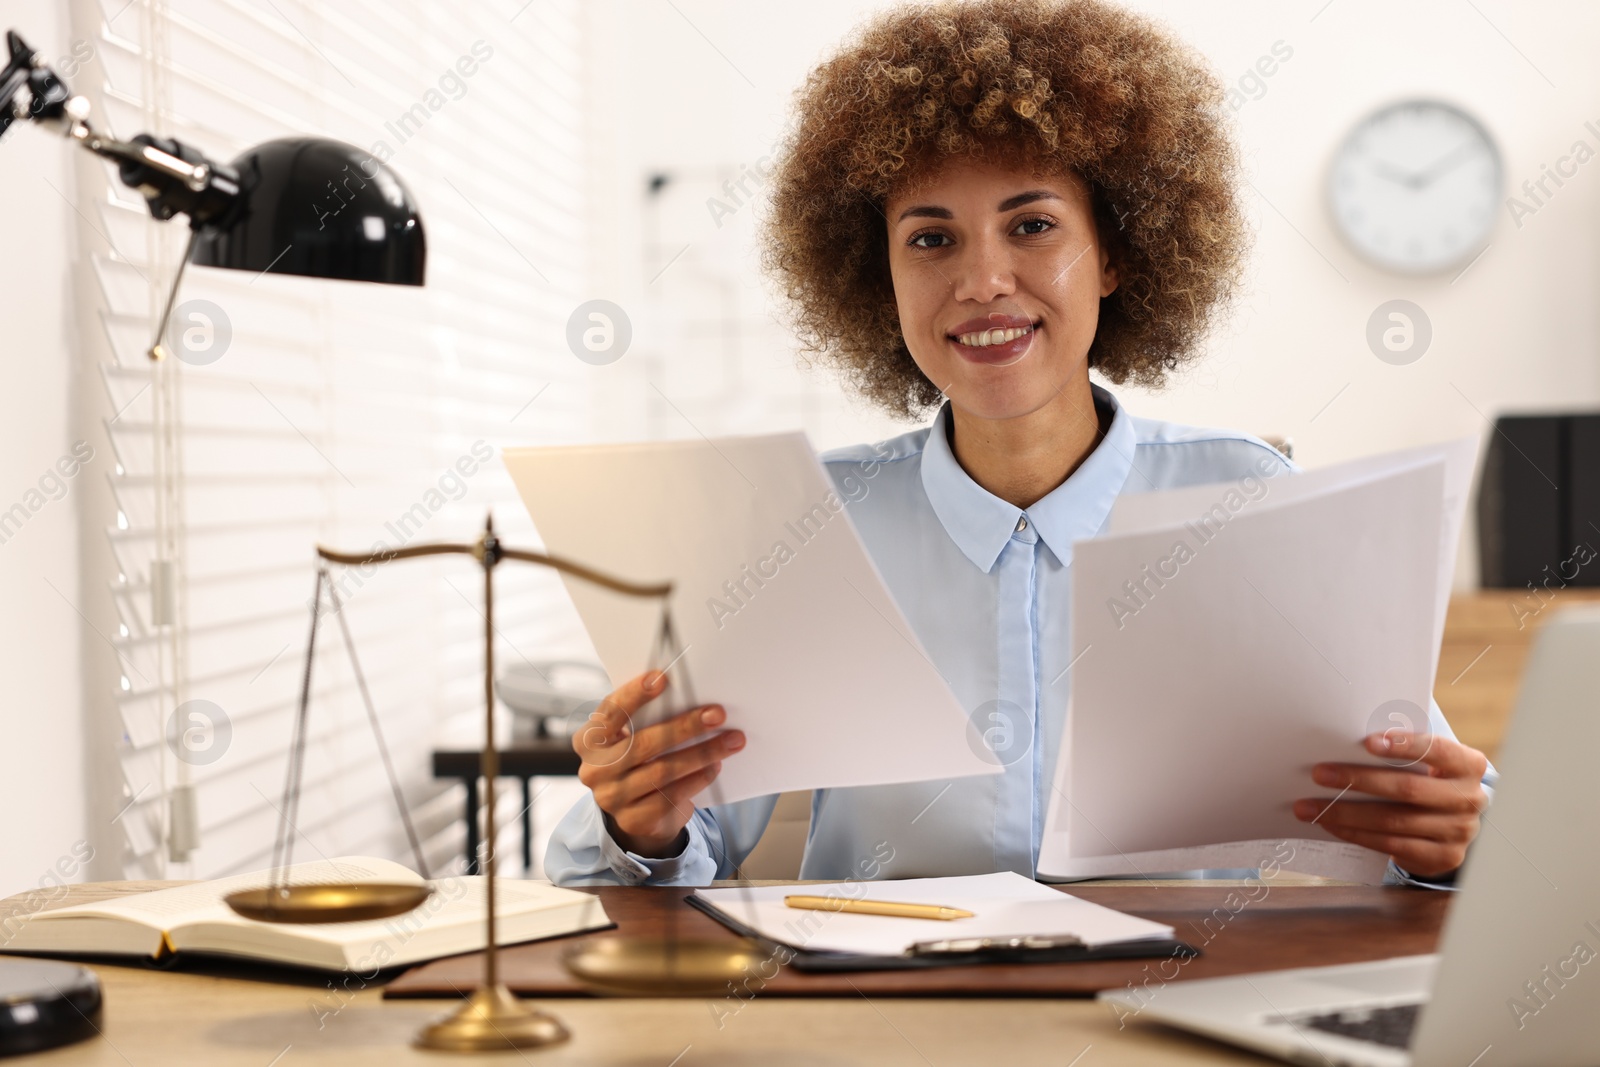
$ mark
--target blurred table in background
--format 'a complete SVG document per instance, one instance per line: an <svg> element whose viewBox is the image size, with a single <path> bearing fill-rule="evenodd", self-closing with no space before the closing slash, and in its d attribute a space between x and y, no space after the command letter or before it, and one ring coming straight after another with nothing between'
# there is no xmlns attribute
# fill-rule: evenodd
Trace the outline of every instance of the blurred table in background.
<svg viewBox="0 0 1600 1067"><path fill-rule="evenodd" d="M1566 606L1600 603L1600 589L1569 588L1541 591L1542 599L1526 588L1485 590L1453 596L1444 631L1434 696L1461 741L1485 752L1493 761L1513 710L1533 635L1551 617Z"/></svg>
<svg viewBox="0 0 1600 1067"><path fill-rule="evenodd" d="M519 816L522 833L522 862L525 870L532 870L534 827L532 777L575 776L582 764L569 739L541 739L518 742L499 748L500 776L520 779L523 803ZM432 770L435 778L455 778L461 780L465 788L464 819L466 830L466 874L479 874L480 825L478 820L482 749L439 749L432 752Z"/></svg>

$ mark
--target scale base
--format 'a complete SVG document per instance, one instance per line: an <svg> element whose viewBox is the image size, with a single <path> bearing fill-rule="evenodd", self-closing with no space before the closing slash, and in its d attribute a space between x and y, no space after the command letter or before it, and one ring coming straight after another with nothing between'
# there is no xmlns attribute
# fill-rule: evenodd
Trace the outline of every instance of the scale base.
<svg viewBox="0 0 1600 1067"><path fill-rule="evenodd" d="M550 1046L564 1042L570 1037L568 1030L553 1016L529 1008L522 1003L503 985L479 989L457 1012L423 1029L414 1040L415 1047L432 1050L459 1052L489 1052Z"/></svg>
<svg viewBox="0 0 1600 1067"><path fill-rule="evenodd" d="M657 937L609 937L582 941L562 959L569 973L593 992L609 995L635 997L695 997L714 998L726 995L773 959L773 954L751 939L723 940L697 939L681 940Z"/></svg>

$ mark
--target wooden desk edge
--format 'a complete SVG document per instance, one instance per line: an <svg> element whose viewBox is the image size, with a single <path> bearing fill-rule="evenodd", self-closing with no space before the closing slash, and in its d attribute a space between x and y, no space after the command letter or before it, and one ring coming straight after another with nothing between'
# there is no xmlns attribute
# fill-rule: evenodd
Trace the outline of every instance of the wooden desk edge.
<svg viewBox="0 0 1600 1067"><path fill-rule="evenodd" d="M69 906L96 902L195 883L191 880L124 880L87 883L77 883L29 890L0 899L0 922ZM1255 885L1256 881L1245 879L1098 879L1067 883L1050 883L1069 893L1076 887L1102 887L1106 886L1159 888L1192 886L1223 887ZM1358 884L1281 870L1271 881L1273 885L1346 887ZM713 883L715 888L833 884L828 880L770 880L720 880Z"/></svg>

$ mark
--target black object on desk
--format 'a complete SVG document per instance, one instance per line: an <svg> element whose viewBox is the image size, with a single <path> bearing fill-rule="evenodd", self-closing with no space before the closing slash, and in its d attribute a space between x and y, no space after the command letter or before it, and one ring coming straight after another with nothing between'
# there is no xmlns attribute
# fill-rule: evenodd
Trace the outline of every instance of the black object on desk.
<svg viewBox="0 0 1600 1067"><path fill-rule="evenodd" d="M499 767L501 775L521 779L523 806L521 814L523 868L531 868L533 832L531 778L538 776L576 776L582 762L568 739L541 739L521 743L499 750ZM480 835L477 818L482 751L472 750L435 750L432 755L433 774L435 778L460 778L465 787L465 815L467 834L465 854L468 874L481 874L478 856Z"/></svg>
<svg viewBox="0 0 1600 1067"><path fill-rule="evenodd" d="M1600 587L1600 494L1600 414L1502 416L1497 419L1484 462L1478 500L1481 583L1492 588L1533 588L1554 591L1566 585Z"/></svg>
<svg viewBox="0 0 1600 1067"><path fill-rule="evenodd" d="M96 975L82 967L57 961L30 959L0 961L0 1057L41 1051L93 1037L98 1034L102 1011L102 991Z"/></svg>

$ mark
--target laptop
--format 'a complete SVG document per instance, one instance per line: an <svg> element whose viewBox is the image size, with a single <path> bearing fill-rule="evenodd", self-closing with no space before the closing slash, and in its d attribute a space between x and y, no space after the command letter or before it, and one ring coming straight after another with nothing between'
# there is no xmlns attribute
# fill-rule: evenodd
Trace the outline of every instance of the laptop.
<svg viewBox="0 0 1600 1067"><path fill-rule="evenodd" d="M1295 1062L1331 1067L1590 1067L1600 1063L1600 609L1560 612L1538 633L1500 761L1501 782L1463 871L1437 954L1169 983L1153 991L1115 990L1099 994L1124 1022L1160 1022Z"/></svg>

